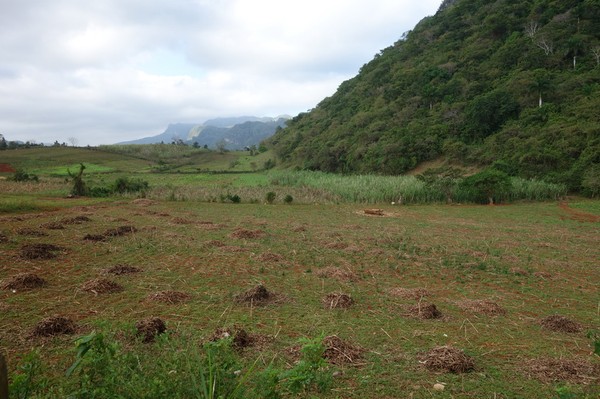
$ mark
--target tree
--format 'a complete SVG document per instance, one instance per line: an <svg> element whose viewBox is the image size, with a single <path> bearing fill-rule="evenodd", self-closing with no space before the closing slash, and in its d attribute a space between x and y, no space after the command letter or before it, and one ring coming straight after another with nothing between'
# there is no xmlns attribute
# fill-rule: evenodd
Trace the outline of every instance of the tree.
<svg viewBox="0 0 600 399"><path fill-rule="evenodd" d="M193 148L197 148L196 149L200 147L199 143L196 141L194 141L193 144Z"/></svg>
<svg viewBox="0 0 600 399"><path fill-rule="evenodd" d="M509 175L501 171L494 169L486 169L486 170L466 178L461 182L460 186L464 191L468 192L473 200L477 202L483 202L488 201L490 205L494 205L494 198L503 193L509 190L512 184Z"/></svg>
<svg viewBox="0 0 600 399"><path fill-rule="evenodd" d="M220 139L222 140L217 141L215 145L217 150L222 154L226 151L226 142L224 139Z"/></svg>
<svg viewBox="0 0 600 399"><path fill-rule="evenodd" d="M598 46L593 47L591 51L595 58L597 67L600 66L600 45L596 45Z"/></svg>
<svg viewBox="0 0 600 399"><path fill-rule="evenodd" d="M72 195L81 196L85 196L87 192L87 189L82 177L85 167L83 163L80 163L80 168L77 174L71 172L67 169L68 174L72 179L73 185L72 192L71 190Z"/></svg>
<svg viewBox="0 0 600 399"><path fill-rule="evenodd" d="M70 143L72 147L76 147L78 144L78 139L74 137L70 137L67 139L69 143Z"/></svg>
<svg viewBox="0 0 600 399"><path fill-rule="evenodd" d="M7 141L6 140L2 134L0 134L0 150L6 150L8 147Z"/></svg>
<svg viewBox="0 0 600 399"><path fill-rule="evenodd" d="M542 95L550 86L551 81L549 73L544 69L536 69L533 73L533 82L532 87L537 91L539 99L538 102L538 107L541 108L543 104L543 100Z"/></svg>

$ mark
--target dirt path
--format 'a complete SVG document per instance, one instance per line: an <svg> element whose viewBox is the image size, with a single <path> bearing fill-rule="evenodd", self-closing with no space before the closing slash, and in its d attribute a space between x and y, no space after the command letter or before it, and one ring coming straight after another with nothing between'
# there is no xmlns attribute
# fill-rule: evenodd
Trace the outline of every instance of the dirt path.
<svg viewBox="0 0 600 399"><path fill-rule="evenodd" d="M561 219L569 219L578 221L583 222L590 222L594 223L600 222L600 216L590 213L574 209L569 206L567 202L560 202L559 207L566 212L569 216L561 216Z"/></svg>

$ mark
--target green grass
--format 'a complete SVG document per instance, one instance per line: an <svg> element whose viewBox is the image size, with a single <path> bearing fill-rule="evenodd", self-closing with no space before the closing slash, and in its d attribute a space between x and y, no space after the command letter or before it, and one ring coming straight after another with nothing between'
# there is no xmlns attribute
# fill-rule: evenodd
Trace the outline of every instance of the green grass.
<svg viewBox="0 0 600 399"><path fill-rule="evenodd" d="M387 217L364 216L362 206L350 204L292 205L234 204L158 201L150 205L130 200L60 200L29 196L26 201L41 208L47 203L64 205L50 211L39 208L18 218L2 217L2 231L10 240L0 244L0 281L24 271L33 271L48 281L44 288L14 293L0 289L3 327L0 331L0 342L8 355L11 379L21 372L16 369L31 348L37 348L42 366L39 377L49 380L42 393L68 391L75 381L64 374L75 360L74 337L100 331L118 345L124 364L111 364L117 370L128 365L137 371L135 377L118 381L128 393L139 388L158 393L162 386L170 388L172 397L185 397L194 371L184 363L186 354L201 354L200 345L219 327L236 325L268 339L259 347L249 347L235 356L243 374L259 359L255 370L262 370L270 363L285 370L295 363L289 349L298 343L298 338L333 334L366 350L360 366L329 366L329 372L342 370L329 393L312 390L303 396L330 398L449 397L507 397L552 398L563 382L548 383L526 376L525 361L540 358L580 358L597 365L586 331L598 325L597 296L598 267L597 223L581 222L555 203L526 203L497 207L472 205L382 206ZM435 346L449 344L463 349L476 360L477 371L462 375L431 373L419 365L420 354ZM426 288L431 294L422 301L436 304L446 317L441 320L420 320L405 316L406 308L419 302L392 295L392 288ZM81 328L79 335L48 338L27 338L35 324L53 313L73 318ZM142 345L134 339L134 322L155 315L166 321L170 335L167 341ZM261 282L270 290L285 297L281 302L262 307L235 304L233 297ZM539 325L540 318L559 313L584 324L584 332L572 334L549 332ZM67 249L54 260L29 260L20 258L20 246L30 243L51 243ZM465 311L457 304L467 299L491 299L507 310L506 316L492 317ZM81 290L85 281L106 276L122 285L123 292L97 295ZM346 310L327 310L320 305L323 294L340 291L351 295L357 304ZM87 234L97 234L122 225L134 225L139 232L98 243L82 239ZM147 295L164 289L190 293L190 300L176 305L148 301ZM40 224L86 214L92 221L55 230L43 229ZM143 272L124 276L107 276L104 270L119 263L140 267ZM595 398L598 393L598 385L571 383L569 390L583 398ZM355 280L339 280L317 274L329 266L353 272ZM265 232L258 238L237 238L232 234L240 228ZM38 238L17 233L22 229L37 229L49 235ZM570 202L574 209L595 207L595 201ZM431 388L436 381L448 383L444 393L435 393ZM265 260L264 254L279 254L281 260Z"/></svg>

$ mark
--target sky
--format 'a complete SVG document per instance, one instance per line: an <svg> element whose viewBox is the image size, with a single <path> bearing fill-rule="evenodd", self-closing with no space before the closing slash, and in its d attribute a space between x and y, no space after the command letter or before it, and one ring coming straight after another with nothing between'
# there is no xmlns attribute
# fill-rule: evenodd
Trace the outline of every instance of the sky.
<svg viewBox="0 0 600 399"><path fill-rule="evenodd" d="M333 94L342 82L352 77L381 50L391 45L423 18L436 12L442 0L93 0L0 0L0 131L7 139L51 143L55 141L88 145L108 144L161 134L170 122L200 123L216 117L296 115L314 107L324 98Z"/></svg>

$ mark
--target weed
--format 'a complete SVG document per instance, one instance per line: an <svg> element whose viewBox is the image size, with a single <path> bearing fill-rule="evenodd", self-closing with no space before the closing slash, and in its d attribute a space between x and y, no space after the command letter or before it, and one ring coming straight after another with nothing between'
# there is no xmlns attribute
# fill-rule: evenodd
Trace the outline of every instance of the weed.
<svg viewBox="0 0 600 399"><path fill-rule="evenodd" d="M276 198L276 193L272 191L271 191L266 194L265 199L268 204L273 204Z"/></svg>

